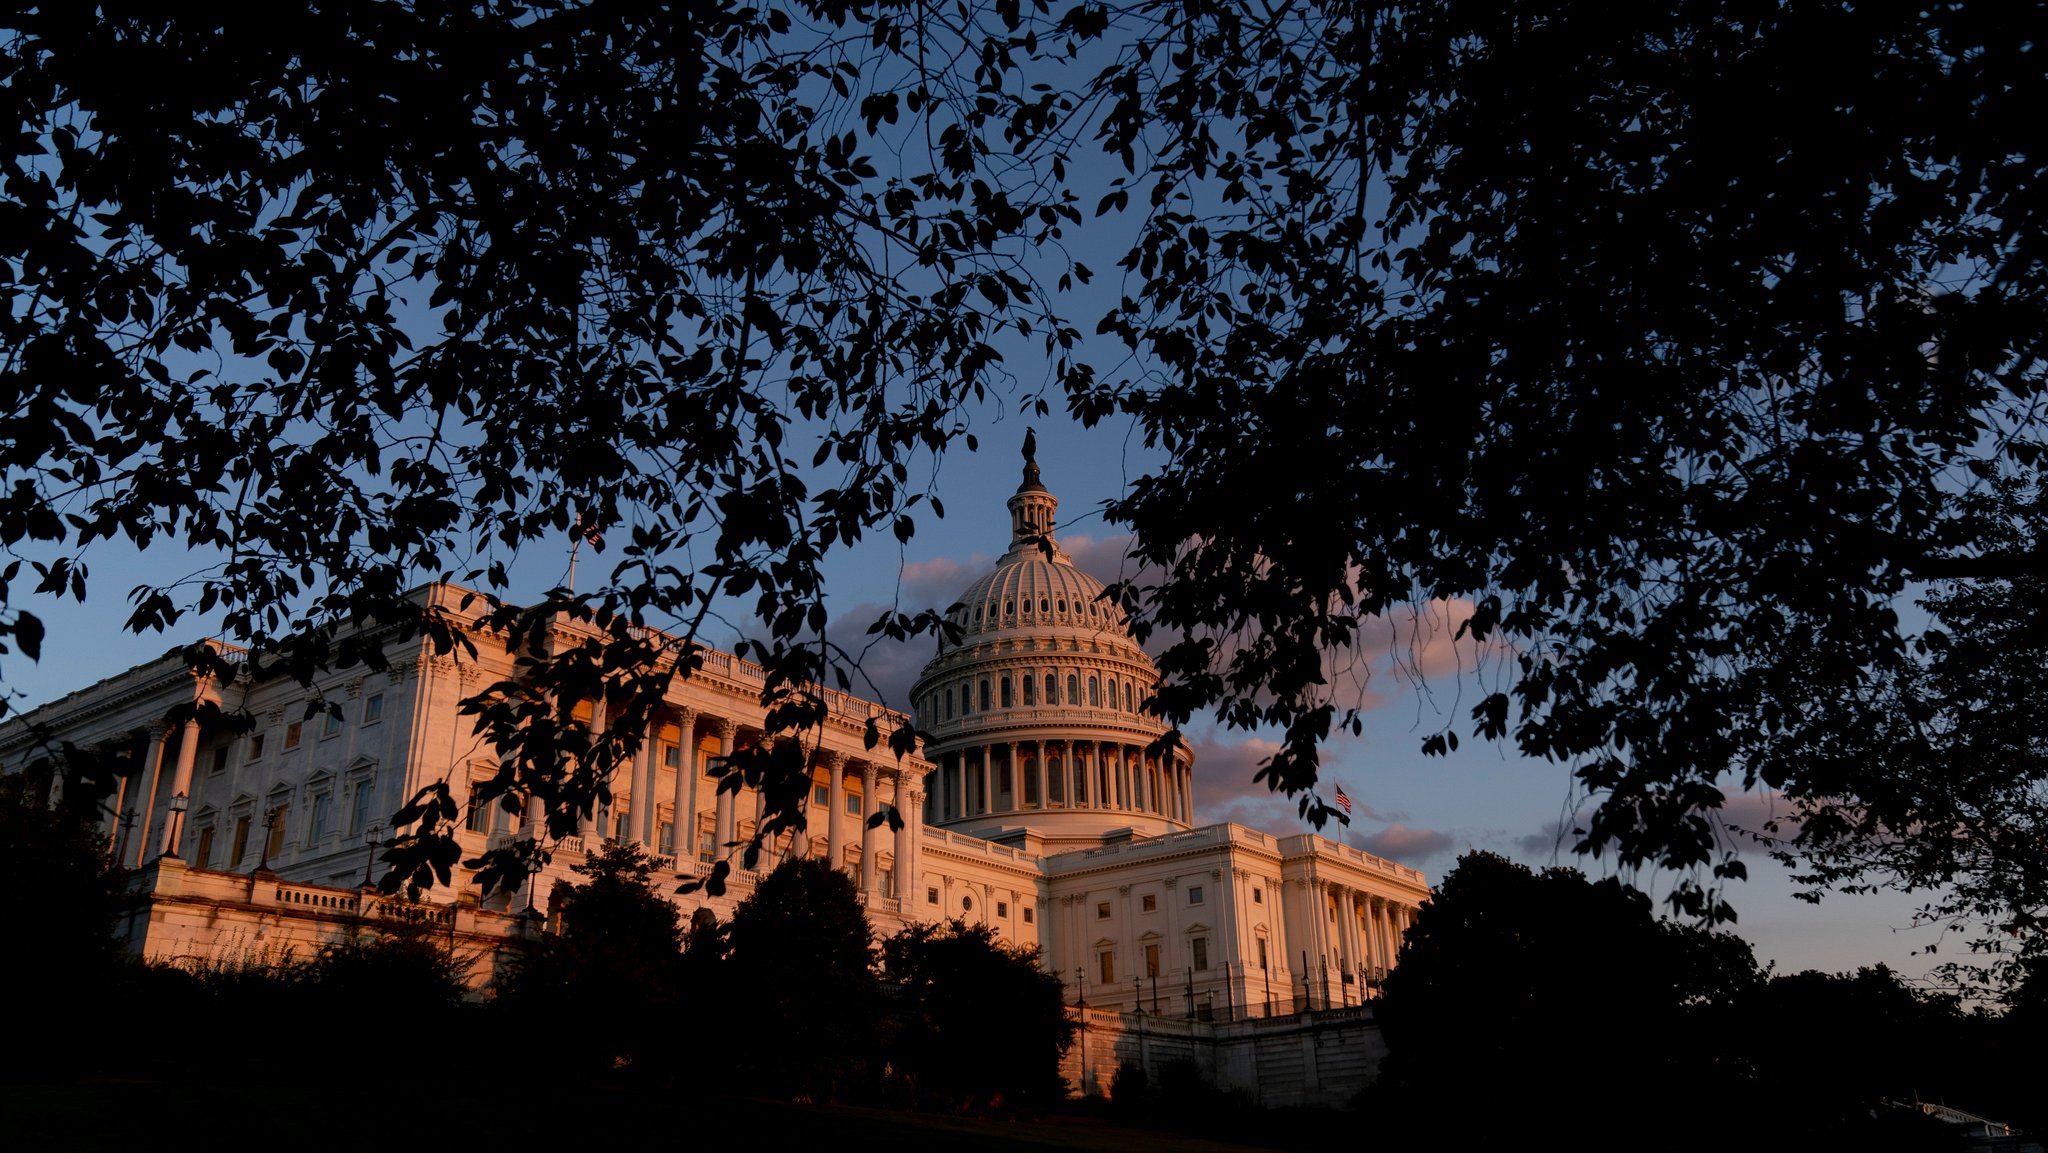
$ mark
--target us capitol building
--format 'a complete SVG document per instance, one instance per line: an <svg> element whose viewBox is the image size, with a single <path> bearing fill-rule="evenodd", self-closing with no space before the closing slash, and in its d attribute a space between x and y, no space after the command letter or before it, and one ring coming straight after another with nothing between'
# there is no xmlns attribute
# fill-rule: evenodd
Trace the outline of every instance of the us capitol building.
<svg viewBox="0 0 2048 1153"><path fill-rule="evenodd" d="M1010 548L948 611L958 633L924 669L911 695L924 745L904 760L862 741L870 717L906 718L829 689L806 832L774 848L830 858L853 876L877 935L954 916L991 925L1002 938L1035 948L1089 1011L1239 1021L1364 1005L1395 956L1400 934L1429 892L1422 873L1313 834L1277 836L1232 823L1199 824L1192 752L1148 752L1165 728L1141 708L1158 675L1096 580L1079 570L1054 539L1056 501L1028 456L1022 484L1008 500ZM512 657L488 643L460 661L393 637L385 672L336 671L312 687L345 713L304 719L309 689L288 678L199 678L175 655L129 670L0 725L0 768L36 771L60 742L114 754L128 766L108 804L107 833L141 897L122 931L132 953L163 960L307 953L366 922L382 899L366 883L386 818L423 786L446 779L459 802L496 764L457 703L512 673ZM707 770L718 757L765 737L759 666L707 651L701 672L677 681L630 771L528 886L482 898L459 868L453 889L428 893L430 919L481 959L533 925L551 890L601 837L644 845L666 878L698 877L763 815L758 796L719 791ZM536 815L522 822L494 805L470 805L460 837L466 856L543 833ZM675 895L685 919L706 906L723 921L757 878L736 867L725 895ZM197 701L254 721L237 732L186 718ZM414 594L459 616L466 590L436 584ZM900 829L866 825L881 805L903 815ZM560 622L556 639L568 644L581 626ZM238 649L208 641L235 662Z"/></svg>

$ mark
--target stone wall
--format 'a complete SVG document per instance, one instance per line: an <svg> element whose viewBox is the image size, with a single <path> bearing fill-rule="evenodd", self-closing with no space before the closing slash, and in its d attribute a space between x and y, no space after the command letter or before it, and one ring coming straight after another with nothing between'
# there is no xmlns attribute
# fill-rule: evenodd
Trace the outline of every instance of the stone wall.
<svg viewBox="0 0 2048 1153"><path fill-rule="evenodd" d="M1375 1079L1386 1050L1370 1007L1355 1007L1226 1022L1212 1022L1093 1009L1070 1010L1082 1029L1062 1071L1082 1095L1107 1096L1119 1064L1129 1063L1144 1069L1154 1082L1164 1064L1191 1059L1210 1083L1220 1089L1246 1093L1263 1106L1346 1106L1361 1089Z"/></svg>

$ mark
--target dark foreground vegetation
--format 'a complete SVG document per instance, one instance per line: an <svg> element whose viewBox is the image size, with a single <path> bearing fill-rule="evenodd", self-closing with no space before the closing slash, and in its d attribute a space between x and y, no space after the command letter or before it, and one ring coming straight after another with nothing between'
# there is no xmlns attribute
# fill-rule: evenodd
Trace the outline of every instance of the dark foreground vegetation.
<svg viewBox="0 0 2048 1153"><path fill-rule="evenodd" d="M0 956L8 988L18 993L13 1041L0 1049L0 1121L9 1133L84 1146L150 1135L165 1116L299 1129L302 1144L446 1123L453 1114L536 1138L634 1132L755 1132L793 1141L814 1131L852 1149L912 1141L1007 1147L1326 1148L1365 1127L1384 1140L1512 1140L1569 1126L1584 1145L1622 1147L1654 1133L1658 1148L1719 1147L1736 1134L1876 1148L1947 1148L1957 1131L1890 1106L1932 1100L2040 1132L2046 1122L2032 1060L2048 1040L2048 976L2035 971L1997 1006L1914 989L1882 966L1847 975L1768 973L1737 938L1657 919L1641 892L1559 868L1538 873L1484 853L1465 856L1420 915L1376 1009L1391 1056L1349 1114L1267 1111L1210 1085L1192 1062L1118 1071L1111 1101L1068 1102L1058 1064L1072 1037L1057 979L985 928L955 922L918 926L876 943L847 878L816 860L786 861L723 923L703 913L685 927L636 848L609 844L552 897L550 912L479 997L469 986L480 957L461 955L419 921L384 917L308 957L258 950L181 965L135 963L108 946L124 896L81 809L30 803L20 776L0 777L0 882L24 932Z"/></svg>

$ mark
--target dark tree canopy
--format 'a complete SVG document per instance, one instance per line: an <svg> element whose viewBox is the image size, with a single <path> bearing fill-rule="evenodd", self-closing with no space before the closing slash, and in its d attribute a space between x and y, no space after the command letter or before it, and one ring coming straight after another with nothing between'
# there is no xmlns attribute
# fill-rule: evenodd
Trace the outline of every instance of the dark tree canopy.
<svg viewBox="0 0 2048 1153"><path fill-rule="evenodd" d="M536 931L518 946L496 989L503 1024L516 1031L516 1022L547 1022L551 1057L567 1069L582 1073L662 1063L675 1054L675 1037L686 1003L694 994L685 981L682 926L676 906L654 884L652 866L639 847L608 840L576 869L586 880L557 886L548 903L556 931Z"/></svg>
<svg viewBox="0 0 2048 1153"><path fill-rule="evenodd" d="M953 921L913 926L882 941L883 977L899 989L890 1007L897 1024L887 1051L892 1068L910 1087L912 1099L945 1108L1024 1110L1043 1107L1062 1098L1067 1090L1059 1066L1073 1039L1076 1024L1067 1015L1060 978L1041 967L1037 950L1001 941L992 926Z"/></svg>
<svg viewBox="0 0 2048 1153"><path fill-rule="evenodd" d="M2033 946L2048 854L1987 851L2041 793L2039 753L1974 766L1908 798L1868 766L1814 765L1806 754L1842 734L1836 701L1923 664L1908 606L1925 581L1945 582L1932 610L1948 614L2042 568L2037 520L1987 532L1972 503L1998 484L2034 485L2048 320L2043 163L2026 125L2048 91L2042 4L1861 5L1701 0L1636 5L1433 2L1291 7L1269 20L1231 6L1153 6L1139 40L1103 80L1111 149L1126 149L1129 197L1152 208L1124 267L1127 301L1105 325L1141 355L1148 372L1072 395L1082 414L1133 413L1169 460L1111 508L1164 577L1127 593L1165 638L1166 714L1175 721L1216 703L1233 723L1284 727L1288 741L1263 775L1290 792L1313 783L1318 741L1356 720L1325 683L1328 656L1355 643L1363 617L1412 601L1451 602L1463 633L1506 650L1481 680L1468 731L1571 766L1588 800L1580 849L1711 875L1676 889L1682 907L1724 915L1718 881L1744 872L1715 817L1727 786L1777 790L1801 812L1871 802L1877 838L1925 835L1925 861L1870 861L1884 883L1953 883ZM1425 735L1425 752L1455 749L1462 723ZM2038 686L2040 660L1997 658Z"/></svg>
<svg viewBox="0 0 2048 1153"><path fill-rule="evenodd" d="M1482 1091L1490 1105L1480 1124L1502 1134L1519 1132L1586 1089L1586 1063L1607 1065L1596 1080L1610 1121L1622 1126L1672 1115L1672 1100L1732 1089L1738 1082L1728 1060L1736 1000L1763 978L1746 944L1736 937L1656 920L1647 896L1612 879L1594 883L1575 870L1554 868L1539 873L1488 853L1463 856L1417 915L1376 1010L1390 1052L1382 1072L1393 1100L1413 1094L1412 1111L1417 1121Z"/></svg>
<svg viewBox="0 0 2048 1153"><path fill-rule="evenodd" d="M217 610L263 664L299 674L378 655L333 639L371 619L457 645L446 623L407 612L401 590L443 575L484 587L522 672L470 702L502 765L492 794L541 805L555 837L591 812L721 597L748 605L776 730L794 737L821 717L820 687L859 668L827 641L820 566L834 548L942 513L912 469L969 437L970 408L1007 381L998 348L1032 348L1081 420L1130 417L1163 461L1110 507L1159 576L1116 591L1163 648L1159 712L1285 733L1262 777L1314 815L1318 742L1360 722L1328 683L1371 613L1436 602L1495 649L1464 731L1570 765L1588 802L1578 849L1690 872L1673 893L1682 909L1727 917L1722 883L1744 873L1717 815L1730 786L1784 794L1826 883L1952 886L1946 913L1994 922L2005 950L2042 948L2038 744L1945 736L1976 670L2024 695L2044 672L2034 649L1942 645L2008 604L2033 620L2039 517L1986 518L1984 501L2036 490L2048 293L2041 164L2029 128L2048 93L2042 3L1886 5L1750 0L1233 4L838 5L375 4L334 0L249 24L144 7L36 8L0 29L0 98L18 144L0 171L0 380L12 432L0 445L0 547L37 556L4 570L0 640L34 656L43 631L10 589L85 595L84 549L103 536L200 548L205 566L182 583L136 590L133 628ZM1090 276L1064 249L1087 204L1134 222L1118 302L1098 324L1130 369L1096 373L1056 291ZM516 610L497 604L519 553L572 532L618 544L613 567ZM455 804L432 790L404 811L391 882L447 880ZM762 839L802 823L802 748L782 740L724 767L771 800ZM1859 758L1815 757L1863 711L1904 744ZM603 640L547 654L541 624L562 611L593 622ZM896 638L936 631L939 606L906 606L875 626ZM1424 735L1425 752L1453 750L1464 719ZM585 701L626 722L594 732L574 712ZM1868 765L1917 765L1901 788ZM491 859L486 884L528 866Z"/></svg>
<svg viewBox="0 0 2048 1153"><path fill-rule="evenodd" d="M828 1101L872 1084L880 1069L875 1063L878 1014L873 936L851 877L818 858L792 858L777 866L736 909L725 930L726 968L710 1035L727 1038L731 1060L728 1072L755 1091Z"/></svg>

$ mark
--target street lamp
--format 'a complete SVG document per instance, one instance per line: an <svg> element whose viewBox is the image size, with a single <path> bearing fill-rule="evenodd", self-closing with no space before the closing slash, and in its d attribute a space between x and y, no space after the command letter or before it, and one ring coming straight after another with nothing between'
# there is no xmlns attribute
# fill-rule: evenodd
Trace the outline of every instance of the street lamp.
<svg viewBox="0 0 2048 1153"><path fill-rule="evenodd" d="M185 814L189 807L189 799L185 793L180 792L172 796L169 807L170 817L165 849L162 856L179 857L178 850L182 835Z"/></svg>
<svg viewBox="0 0 2048 1153"><path fill-rule="evenodd" d="M368 889L373 887L373 870L376 851L379 846L384 827L381 821L373 821L365 831L366 864L363 888Z"/></svg>

